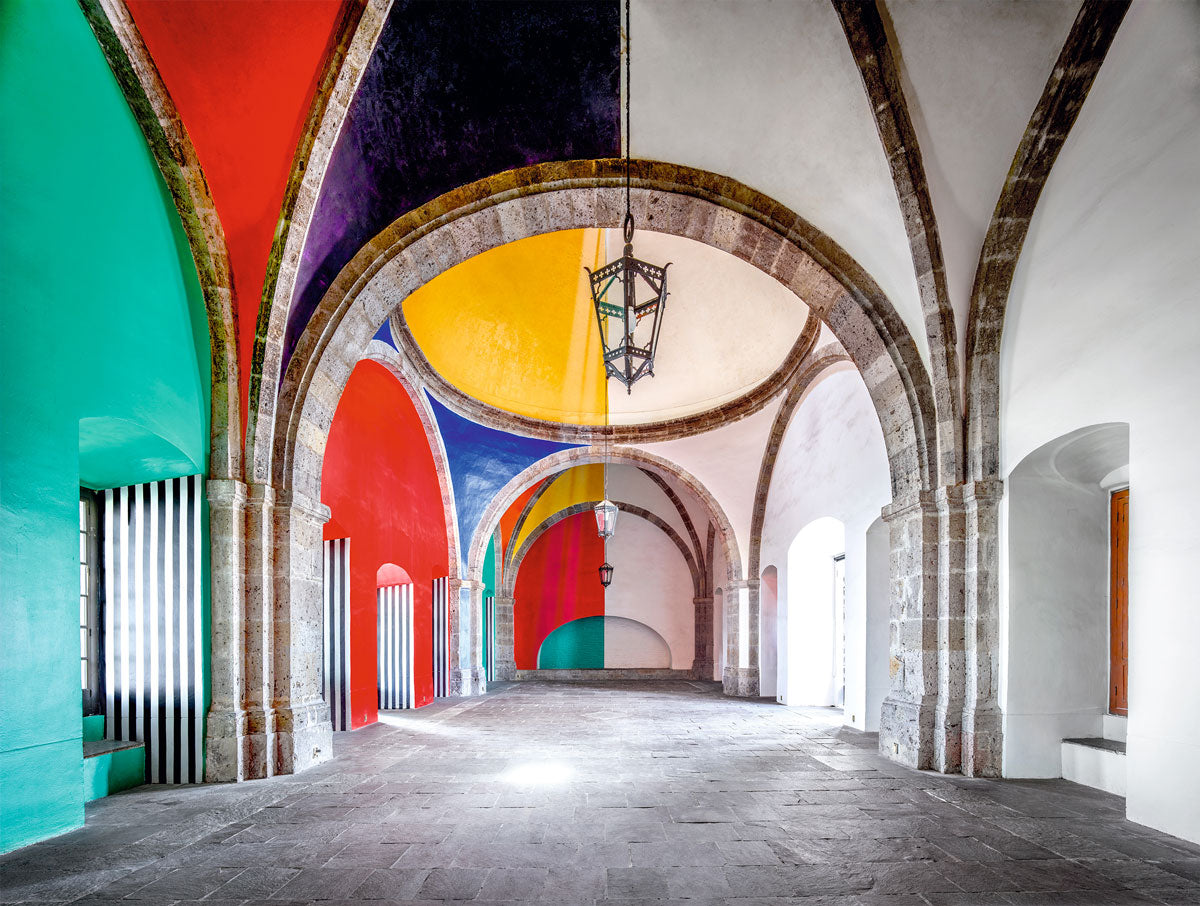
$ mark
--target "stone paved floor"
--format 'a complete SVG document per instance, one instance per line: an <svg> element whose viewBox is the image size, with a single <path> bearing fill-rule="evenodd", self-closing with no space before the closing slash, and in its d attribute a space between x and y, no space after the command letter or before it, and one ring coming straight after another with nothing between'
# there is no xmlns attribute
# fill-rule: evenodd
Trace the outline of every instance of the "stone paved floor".
<svg viewBox="0 0 1200 906"><path fill-rule="evenodd" d="M874 737L825 725L810 714L721 697L713 686L675 682L601 687L530 683L505 687L485 697L385 715L385 723L336 738L334 761L301 775L238 785L142 788L89 805L86 828L0 858L3 901L100 903L124 898L131 904L349 901L470 901L479 904L537 900L555 904L678 902L692 906L800 903L812 906L979 904L1200 904L1200 848L1122 820L1123 800L1061 781L991 782L908 771L874 755Z"/></svg>

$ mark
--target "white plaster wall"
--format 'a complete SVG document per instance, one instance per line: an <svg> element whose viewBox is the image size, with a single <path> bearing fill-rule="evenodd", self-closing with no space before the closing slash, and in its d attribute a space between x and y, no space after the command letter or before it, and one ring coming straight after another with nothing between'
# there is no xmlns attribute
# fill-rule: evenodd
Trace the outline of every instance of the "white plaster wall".
<svg viewBox="0 0 1200 906"><path fill-rule="evenodd" d="M796 211L837 241L874 277L904 320L927 362L927 342L909 246L891 177L862 82L833 7L827 2L765 2L761 0L634 0L632 7L632 155L696 167L733 177Z"/></svg>
<svg viewBox="0 0 1200 906"><path fill-rule="evenodd" d="M714 616L713 639L713 662L714 666L712 679L719 682L722 678L727 661L726 656L724 634L724 623L725 619L724 606L724 597L722 589L716 589L714 593L713 608Z"/></svg>
<svg viewBox="0 0 1200 906"><path fill-rule="evenodd" d="M779 656L778 635L776 631L764 631L764 627L771 630L778 626L779 617L778 578L778 569L772 564L762 571L759 590L760 610L759 682L759 693L761 697L776 698L778 690L777 684Z"/></svg>
<svg viewBox="0 0 1200 906"><path fill-rule="evenodd" d="M1195 467L1200 438L1195 389L1200 387L1200 287L1197 276L1200 221L1200 5L1180 3L1135 3L1130 9L1045 187L1016 271L1005 326L1002 365L1002 455L1006 470L1048 440L1089 424L1123 421L1130 423L1130 646L1127 809L1130 819L1200 843L1200 672L1195 641L1200 638L1200 600L1194 568L1200 557L1200 471Z"/></svg>
<svg viewBox="0 0 1200 906"><path fill-rule="evenodd" d="M696 530L701 547L704 549L707 539L708 524L714 520L705 505L674 475L664 475L664 479L682 503ZM721 547L720 536L718 532L716 547L716 556L721 557Z"/></svg>
<svg viewBox="0 0 1200 906"><path fill-rule="evenodd" d="M889 472L881 427L863 381L856 371L848 368L828 373L814 385L794 413L778 453L766 506L760 562L779 566L779 601L789 600L787 558L792 541L804 526L823 516L833 516L845 525L847 564L847 657L846 702L867 702L867 678L872 671L887 670L887 646L866 645L871 633L881 631L875 623L882 617L882 633L887 634L887 583L873 586L871 610L867 610L868 587L866 533L890 499ZM847 717L855 714L854 726L864 728L878 720L877 706L871 714L864 708L847 709ZM887 570L885 537L882 570Z"/></svg>
<svg viewBox="0 0 1200 906"><path fill-rule="evenodd" d="M670 668L672 661L672 654L666 640L649 626L628 618L612 617L606 614L604 625L605 668Z"/></svg>
<svg viewBox="0 0 1200 906"><path fill-rule="evenodd" d="M659 528L643 519L623 513L618 523L618 529L608 541L608 558L614 569L614 578L605 595L605 615L631 619L650 627L666 641L671 653L671 668L689 669L694 659L694 597L692 577L679 550ZM609 645L606 639L606 666L610 665ZM615 660L624 659L615 649L610 656ZM645 666L640 663L625 666Z"/></svg>
<svg viewBox="0 0 1200 906"><path fill-rule="evenodd" d="M887 525L879 517L869 527L865 536L866 627L862 630L864 663L862 669L865 681L861 696L856 695L856 701L863 701L865 721L860 722L855 711L851 711L850 724L868 731L878 731L882 704L890 686L889 651L890 639L890 540ZM850 634L848 627L848 652L857 650L849 643ZM847 685L847 702L850 702L851 685Z"/></svg>
<svg viewBox="0 0 1200 906"><path fill-rule="evenodd" d="M754 414L734 423L700 435L639 446L676 464L706 487L731 523L737 540L742 576L746 575L749 535L755 492L764 449L779 403L778 398Z"/></svg>
<svg viewBox="0 0 1200 906"><path fill-rule="evenodd" d="M834 557L846 552L845 526L833 517L820 517L804 527L790 546L787 559L787 591L781 611L785 614L778 633L779 657L779 700L787 705L830 706L836 704L834 682L835 665L842 652L834 646L836 591Z"/></svg>
<svg viewBox="0 0 1200 906"><path fill-rule="evenodd" d="M960 352L965 344L971 290L986 230L1019 143L1080 6L1082 0L1050 0L1016 3L1006 0L976 0L954 3L932 3L927 0L890 0L885 4L900 51L897 55L902 85L922 153L922 160L938 224L950 296L955 313Z"/></svg>
<svg viewBox="0 0 1200 906"><path fill-rule="evenodd" d="M643 507L661 518L682 538L690 545L690 539L684 522L677 509L661 488L638 467L623 464L609 467L609 495L611 500L630 503ZM625 521L638 518L621 512L618 516L618 531ZM685 496L691 495L685 491Z"/></svg>
<svg viewBox="0 0 1200 906"><path fill-rule="evenodd" d="M1028 456L1009 478L1007 508L1008 597L1004 623L1007 647L1000 702L1005 714L1004 773L1010 777L1062 777L1062 739L1102 735L1102 717L1107 707L1108 635L1108 494L1098 482L1108 468L1096 469L1088 480L1074 481L1055 467L1064 444L1055 441ZM1128 458L1128 432L1114 426L1125 442L1119 457ZM1098 433L1084 430L1082 441Z"/></svg>
<svg viewBox="0 0 1200 906"><path fill-rule="evenodd" d="M668 267L669 295L661 317L661 330L654 363L654 377L639 382L630 394L617 381L609 381L609 417L612 424L623 425L681 417L702 412L740 397L767 379L785 358L804 327L809 309L785 286L744 260L692 239L651 231L648 224L640 223L634 239L635 255L644 260ZM612 261L623 253L621 230L605 230L609 249L603 261ZM720 367L697 368L695 363L720 361Z"/></svg>

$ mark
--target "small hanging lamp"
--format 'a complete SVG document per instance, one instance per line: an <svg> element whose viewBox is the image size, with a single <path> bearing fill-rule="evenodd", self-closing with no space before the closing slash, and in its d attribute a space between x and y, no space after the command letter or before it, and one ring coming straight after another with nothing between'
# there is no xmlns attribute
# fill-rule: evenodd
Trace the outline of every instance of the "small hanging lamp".
<svg viewBox="0 0 1200 906"><path fill-rule="evenodd" d="M608 498L608 467L610 438L609 427L609 413L607 392L606 391L604 412L605 420L604 451L602 466L603 492L602 500L594 506L598 535L603 541L605 556L605 562L599 568L599 575L602 586L607 588L612 581L613 567L607 560L607 549L608 539L614 534L617 517L619 511L617 505Z"/></svg>
<svg viewBox="0 0 1200 906"><path fill-rule="evenodd" d="M604 500L596 504L594 508L599 537L606 539L614 534L618 508L612 501L608 500L606 495Z"/></svg>
<svg viewBox="0 0 1200 906"><path fill-rule="evenodd" d="M631 131L630 103L631 87L631 27L630 4L626 1L625 191L626 211L623 225L624 247L622 256L593 272L586 267L603 350L606 378L618 378L630 394L633 383L645 376L653 376L654 362L667 295L667 265L662 267L636 259L633 253L634 220L630 202L631 169L630 165Z"/></svg>

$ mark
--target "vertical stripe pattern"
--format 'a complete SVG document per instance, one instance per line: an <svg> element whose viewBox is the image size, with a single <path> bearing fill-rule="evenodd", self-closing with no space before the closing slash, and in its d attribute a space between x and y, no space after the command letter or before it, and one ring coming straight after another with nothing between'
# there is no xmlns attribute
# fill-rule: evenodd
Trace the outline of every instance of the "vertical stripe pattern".
<svg viewBox="0 0 1200 906"><path fill-rule="evenodd" d="M335 731L349 730L351 726L350 705L350 625L349 560L350 538L324 541L323 560L324 621L323 690L324 698L330 709L332 725Z"/></svg>
<svg viewBox="0 0 1200 906"><path fill-rule="evenodd" d="M203 780L203 745L205 677L202 601L202 509L205 504L202 476L192 476L102 492L105 691L106 736L111 739L137 741L145 744L148 781L156 783L194 783Z"/></svg>
<svg viewBox="0 0 1200 906"><path fill-rule="evenodd" d="M381 710L415 708L415 702L413 584L407 583L381 587L377 592L378 706Z"/></svg>
<svg viewBox="0 0 1200 906"><path fill-rule="evenodd" d="M484 600L485 621L484 632L484 643L486 654L486 672L485 677L488 683L495 682L496 644L496 608L494 596L487 596Z"/></svg>
<svg viewBox="0 0 1200 906"><path fill-rule="evenodd" d="M448 577L433 580L433 629L432 636L434 697L442 697L449 695L449 660L448 593Z"/></svg>

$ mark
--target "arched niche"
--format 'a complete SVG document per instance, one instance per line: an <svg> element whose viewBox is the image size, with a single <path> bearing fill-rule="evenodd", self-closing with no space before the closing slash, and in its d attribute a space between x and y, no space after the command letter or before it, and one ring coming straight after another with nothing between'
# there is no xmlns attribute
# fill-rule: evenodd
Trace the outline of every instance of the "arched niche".
<svg viewBox="0 0 1200 906"><path fill-rule="evenodd" d="M1122 422L1083 427L1043 444L1020 461L1007 478L1005 550L1007 587L1001 596L1001 703L1005 714L1004 775L1012 777L1061 777L1061 743L1064 738L1101 736L1108 702L1109 630L1109 508L1111 491L1128 483L1129 425Z"/></svg>
<svg viewBox="0 0 1200 906"><path fill-rule="evenodd" d="M788 550L786 596L780 623L780 678L781 702L792 705L835 706L838 695L838 677L841 673L844 650L844 608L839 615L839 600L845 601L836 585L837 570L834 559L844 555L846 547L845 527L841 521L830 517L821 517L809 523L796 536Z"/></svg>

